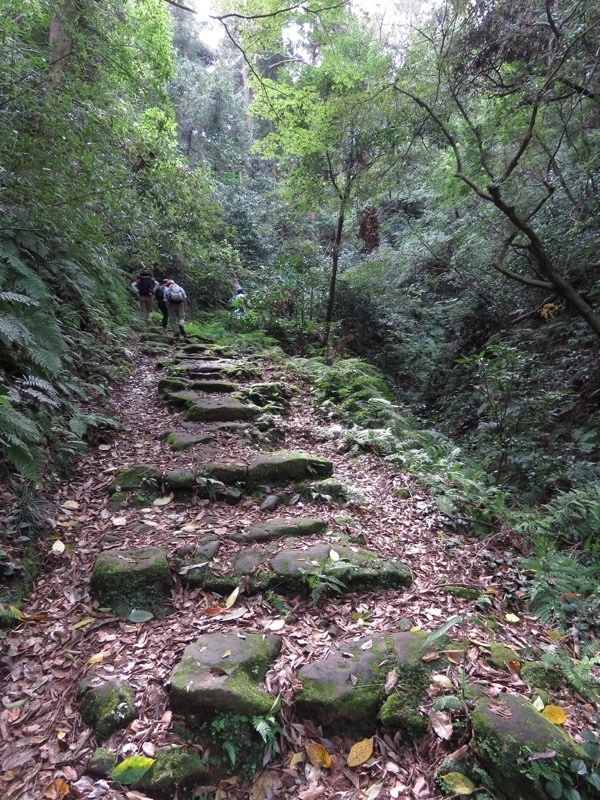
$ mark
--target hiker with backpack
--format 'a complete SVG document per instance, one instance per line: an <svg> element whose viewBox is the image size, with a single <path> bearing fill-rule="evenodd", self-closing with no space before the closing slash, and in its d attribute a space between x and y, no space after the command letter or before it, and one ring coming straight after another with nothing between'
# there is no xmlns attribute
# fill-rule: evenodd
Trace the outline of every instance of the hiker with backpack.
<svg viewBox="0 0 600 800"><path fill-rule="evenodd" d="M171 326L175 339L180 337L187 338L184 326L188 303L186 291L171 279L166 279L166 288L164 292L164 297L167 303L168 315Z"/></svg>
<svg viewBox="0 0 600 800"><path fill-rule="evenodd" d="M143 322L150 325L154 293L155 289L159 284L154 278L152 274L148 269L144 269L144 271L132 282L131 287L132 291L138 296L139 300L141 317Z"/></svg>
<svg viewBox="0 0 600 800"><path fill-rule="evenodd" d="M167 278L161 282L163 283L157 285L154 291L154 296L157 302L158 308L162 315L161 323L161 327L166 330L169 318L168 311L168 306L165 297L165 293L168 283Z"/></svg>

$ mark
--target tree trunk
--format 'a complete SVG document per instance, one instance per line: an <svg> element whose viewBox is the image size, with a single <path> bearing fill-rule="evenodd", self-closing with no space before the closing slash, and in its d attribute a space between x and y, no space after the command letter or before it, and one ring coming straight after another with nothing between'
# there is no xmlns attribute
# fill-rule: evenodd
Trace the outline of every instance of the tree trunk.
<svg viewBox="0 0 600 800"><path fill-rule="evenodd" d="M327 311L326 313L324 343L324 347L326 350L328 346L335 302L336 284L339 259L345 215L351 189L351 182L347 179L343 194L340 196L340 204L332 252L332 263Z"/></svg>
<svg viewBox="0 0 600 800"><path fill-rule="evenodd" d="M65 63L71 52L72 43L69 32L70 26L74 23L76 10L74 0L63 0L62 8L51 18L49 33L49 76L51 81L55 83L61 83L65 67Z"/></svg>

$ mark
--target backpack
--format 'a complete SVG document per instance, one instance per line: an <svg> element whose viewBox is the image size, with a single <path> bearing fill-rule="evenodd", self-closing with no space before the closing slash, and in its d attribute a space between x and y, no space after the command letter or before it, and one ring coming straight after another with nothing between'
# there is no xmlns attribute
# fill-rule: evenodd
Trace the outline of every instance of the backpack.
<svg viewBox="0 0 600 800"><path fill-rule="evenodd" d="M164 287L159 284L155 289L154 291L154 295L157 301L159 301L159 302L164 300Z"/></svg>
<svg viewBox="0 0 600 800"><path fill-rule="evenodd" d="M153 294L154 280L150 274L142 274L138 285L138 289L140 296L149 296Z"/></svg>
<svg viewBox="0 0 600 800"><path fill-rule="evenodd" d="M168 294L168 298L169 302L176 303L183 302L185 298L185 294L182 288L176 284L172 284L169 288Z"/></svg>

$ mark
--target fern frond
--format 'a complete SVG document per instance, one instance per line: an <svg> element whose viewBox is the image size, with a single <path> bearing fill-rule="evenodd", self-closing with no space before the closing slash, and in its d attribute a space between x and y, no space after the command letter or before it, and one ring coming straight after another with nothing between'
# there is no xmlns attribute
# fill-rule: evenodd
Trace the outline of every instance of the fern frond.
<svg viewBox="0 0 600 800"><path fill-rule="evenodd" d="M9 346L15 343L21 344L25 346L30 344L34 341L34 337L28 328L21 320L12 315L6 314L0 315L0 339L5 345Z"/></svg>
<svg viewBox="0 0 600 800"><path fill-rule="evenodd" d="M35 300L27 295L9 291L0 292L0 301L19 304L27 306L39 306L39 302Z"/></svg>

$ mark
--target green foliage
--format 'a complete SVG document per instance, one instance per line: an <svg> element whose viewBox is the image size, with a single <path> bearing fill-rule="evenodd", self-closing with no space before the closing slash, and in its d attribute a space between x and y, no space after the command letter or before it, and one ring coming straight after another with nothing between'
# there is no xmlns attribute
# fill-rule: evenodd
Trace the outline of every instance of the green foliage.
<svg viewBox="0 0 600 800"><path fill-rule="evenodd" d="M301 581L305 586L314 605L317 605L323 596L328 596L334 594L343 594L346 590L346 586L336 573L342 571L347 575L349 564L342 560L336 562L328 560L324 565L317 569L308 570L302 569L299 570L299 576Z"/></svg>
<svg viewBox="0 0 600 800"><path fill-rule="evenodd" d="M600 608L600 576L597 564L587 566L570 556L550 550L544 556L525 559L522 566L531 571L531 581L527 589L527 593L530 606L544 624L556 624L564 633L573 630L582 638L593 637L599 632Z"/></svg>
<svg viewBox="0 0 600 800"><path fill-rule="evenodd" d="M217 765L221 773L240 775L242 780L251 780L259 769L263 766L263 757L266 746L270 751L276 747L276 738L282 731L275 717L278 706L277 700L268 715L250 718L230 713L218 713L209 726L211 739L216 747L216 752L211 750L211 758L219 760L219 750L223 757Z"/></svg>

